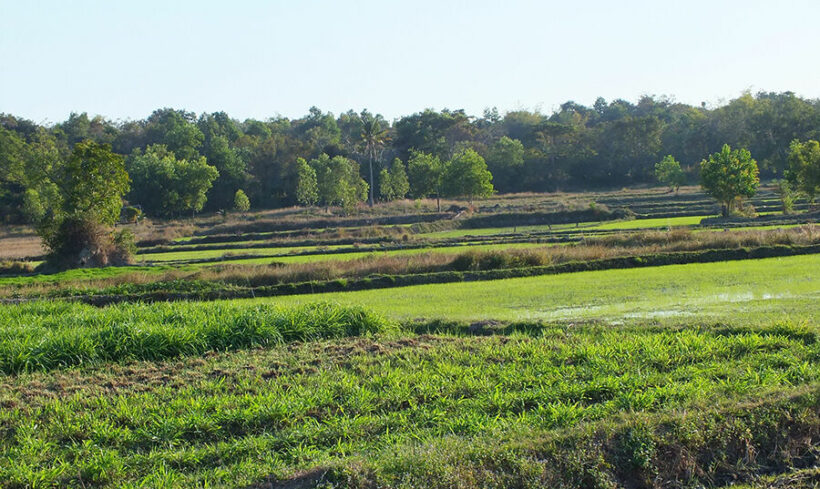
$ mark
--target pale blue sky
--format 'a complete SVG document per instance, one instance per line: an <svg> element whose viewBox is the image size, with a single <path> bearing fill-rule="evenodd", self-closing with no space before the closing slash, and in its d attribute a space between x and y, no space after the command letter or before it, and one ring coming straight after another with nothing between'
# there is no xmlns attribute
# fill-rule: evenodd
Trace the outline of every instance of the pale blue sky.
<svg viewBox="0 0 820 489"><path fill-rule="evenodd" d="M556 1L416 0L412 1L248 0L221 1L191 0L76 0L72 1L0 0L0 110L42 122L63 121L71 111L85 111L117 119L141 119L160 107L182 108L196 112L224 110L235 118L304 115L312 104L335 113L367 108L391 119L427 108L462 108L477 116L486 107L496 106L502 111L523 108L550 111L569 99L591 106L597 96L635 100L642 94L667 95L685 103L715 103L738 96L743 90L792 91L810 98L820 97L820 28L820 0Z"/></svg>

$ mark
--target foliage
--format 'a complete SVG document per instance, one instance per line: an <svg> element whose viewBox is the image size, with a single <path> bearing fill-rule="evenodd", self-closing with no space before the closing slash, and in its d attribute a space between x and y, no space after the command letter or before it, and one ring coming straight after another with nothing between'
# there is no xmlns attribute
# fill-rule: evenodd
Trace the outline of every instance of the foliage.
<svg viewBox="0 0 820 489"><path fill-rule="evenodd" d="M354 161L341 156L330 157L323 152L319 157L311 160L309 164L316 171L319 201L328 206L337 205L342 207L349 212L356 204L365 200L368 194L368 185L359 175L359 165Z"/></svg>
<svg viewBox="0 0 820 489"><path fill-rule="evenodd" d="M413 151L431 155L445 161L469 146L485 158L497 192L554 191L568 186L575 189L608 188L650 183L654 178L654 167L664 155L674 154L684 168L694 165L726 144L749 149L756 156L762 178L780 177L789 166L790 141L818 140L819 104L789 92L743 94L721 106L709 108L678 103L663 97L642 97L636 101L598 99L591 107L568 101L550 113L522 110L501 113L492 109L475 118L460 110L426 110L401 117L392 124L376 113L348 111L337 115L312 107L304 117L237 120L222 112L197 114L170 108L159 109L143 120L119 122L83 113L72 113L66 121L47 127L5 113L0 116L0 220L17 224L30 220L23 211L25 191L35 190L46 216L59 207L58 170L76 144L88 139L100 144L111 144L114 152L124 155L147 151L148 146L163 145L178 159L193 162L203 156L219 173L208 192L203 209L231 208L235 191L241 188L258 209L297 205L298 158L310 161L324 153L331 157L342 156L358 161L369 190L383 195L375 181L384 162L397 157L408 163ZM411 190L413 195L437 196L440 192L427 187ZM792 176L792 187L801 193L816 192L816 186L803 189Z"/></svg>
<svg viewBox="0 0 820 489"><path fill-rule="evenodd" d="M250 210L251 205L249 200L247 196L243 190L240 189L235 192L233 206L236 211L242 212L246 212Z"/></svg>
<svg viewBox="0 0 820 489"><path fill-rule="evenodd" d="M655 177L660 183L669 187L670 191L673 190L677 192L680 186L686 183L686 176L681 168L680 164L672 155L668 155L655 165Z"/></svg>
<svg viewBox="0 0 820 489"><path fill-rule="evenodd" d="M725 144L720 152L712 154L701 162L701 185L706 192L721 203L724 215L731 215L742 197L752 197L759 185L759 172L757 164L747 149L731 149L729 145Z"/></svg>
<svg viewBox="0 0 820 489"><path fill-rule="evenodd" d="M72 153L60 169L55 182L59 182L60 198L60 207L50 216L41 220L38 230L49 253L49 261L54 265L61 267L86 266L102 266L111 263L126 263L131 259L128 250L120 249L114 241L110 228L119 219L122 206L122 196L129 190L129 179L122 157L111 152L110 145L101 145L87 139L76 144Z"/></svg>
<svg viewBox="0 0 820 489"><path fill-rule="evenodd" d="M809 140L802 143L797 140L793 140L790 145L788 158L789 164L788 176L791 183L801 192L806 195L812 204L820 190L820 143L815 140Z"/></svg>
<svg viewBox="0 0 820 489"><path fill-rule="evenodd" d="M122 204L122 196L128 192L130 179L125 169L124 159L111 151L111 147L87 140L76 144L70 156L60 170L56 180L61 192L61 216L75 216L93 220L104 225L113 225L118 220Z"/></svg>
<svg viewBox="0 0 820 489"><path fill-rule="evenodd" d="M476 197L488 197L495 191L491 182L493 177L487 168L485 161L474 149L467 149L458 153L446 164L442 178L442 186L446 195L456 197L467 196L470 203Z"/></svg>
<svg viewBox="0 0 820 489"><path fill-rule="evenodd" d="M507 136L502 136L499 140L495 142L488 152L486 159L487 166L492 175L496 185L505 189L511 189L517 187L516 177L520 175L524 165L525 149L521 141L516 139L512 139Z"/></svg>
<svg viewBox="0 0 820 489"><path fill-rule="evenodd" d="M438 157L428 153L412 150L408 162L408 169L411 194L415 197L422 198L429 197L433 195L440 197L444 170L444 166Z"/></svg>
<svg viewBox="0 0 820 489"><path fill-rule="evenodd" d="M776 192L781 202L783 214L786 215L791 214L794 210L794 204L795 196L791 186L788 180L782 179L776 182Z"/></svg>
<svg viewBox="0 0 820 489"><path fill-rule="evenodd" d="M316 172L302 157L297 162L298 172L296 189L295 193L297 202L302 205L309 206L318 203L319 199L319 192Z"/></svg>
<svg viewBox="0 0 820 489"><path fill-rule="evenodd" d="M151 145L143 152L137 150L128 159L128 170L133 182L129 198L130 202L139 203L149 215L170 217L177 216L185 212L195 212L202 209L207 199L207 193L218 176L218 172L215 167L208 165L204 157L198 157L194 160L178 159L175 154L163 145Z"/></svg>
<svg viewBox="0 0 820 489"><path fill-rule="evenodd" d="M122 220L127 223L136 223L142 215L142 211L138 207L130 206L125 206L122 210Z"/></svg>
<svg viewBox="0 0 820 489"><path fill-rule="evenodd" d="M404 165L400 159L395 158L389 170L384 167L379 174L379 183L380 195L383 200L388 201L405 198L410 189L409 183Z"/></svg>

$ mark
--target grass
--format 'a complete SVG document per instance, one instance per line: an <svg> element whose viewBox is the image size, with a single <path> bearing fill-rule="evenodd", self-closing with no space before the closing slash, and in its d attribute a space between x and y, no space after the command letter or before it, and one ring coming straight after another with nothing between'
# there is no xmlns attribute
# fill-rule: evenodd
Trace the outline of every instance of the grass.
<svg viewBox="0 0 820 489"><path fill-rule="evenodd" d="M290 253L295 253L318 250L320 246L282 247L258 248L245 248L238 246L234 248L224 249L212 249L188 251L172 251L142 254L137 256L138 260L146 262L161 262L195 260L224 257L225 256L246 254L253 255L282 255ZM321 248L330 250L339 248L342 246L327 246Z"/></svg>
<svg viewBox="0 0 820 489"><path fill-rule="evenodd" d="M0 372L15 373L51 369L96 362L132 360L156 360L175 356L197 354L212 350L227 350L316 338L363 334L382 331L390 327L389 321L354 306L345 307L320 303L288 308L265 305L244 307L222 303L199 304L189 303L114 306L100 309L77 304L41 303L0 307Z"/></svg>
<svg viewBox="0 0 820 489"><path fill-rule="evenodd" d="M672 415L678 412L715 413L715 399L734 404L768 395L787 396L820 381L820 346L813 325L780 322L758 329L743 327L702 327L674 328L591 326L575 327L545 326L507 335L471 336L405 334L317 341L168 361L119 364L0 378L0 461L0 480L7 489L27 487L243 487L335 467L329 475L345 487L344 476L352 470L361 486L361 478L374 478L386 487L488 487L458 476L480 459L485 478L494 470L501 476L551 476L570 481L576 475L557 464L529 472L533 454L521 450L523 442L532 447L569 432L583 439L589 428L623 417ZM648 470L665 459L644 427L640 437L630 436L611 463L626 470L633 464ZM682 445L695 444L696 424L677 434L666 423L666 434ZM793 402L792 426L799 424L798 402ZM731 443L734 438L726 435L719 443ZM584 442L566 444L586 449Z"/></svg>
<svg viewBox="0 0 820 489"><path fill-rule="evenodd" d="M588 230L618 230L641 229L658 228L682 226L695 226L699 225L701 220L709 216L686 216L682 217L658 218L641 219L603 223L585 229Z"/></svg>
<svg viewBox="0 0 820 489"><path fill-rule="evenodd" d="M382 252L337 253L284 257L282 261L257 258L264 264L248 264L243 260L173 266L169 264L152 267L108 268L49 275L0 279L0 297L54 297L156 293L164 292L173 293L225 290L225 297L240 295L227 290L232 289L344 279L354 279L377 275L393 276L442 272L542 267L570 262L585 262L628 257L643 257L651 261L669 252L702 252L719 257L714 250L728 250L723 259L734 259L738 247L754 250L775 246L811 246L820 243L820 235L813 226L806 225L794 230L738 231L701 233L683 229L668 231L644 231L587 237L576 243L564 243L560 246L535 243L470 244L438 248L418 248L407 250L386 250ZM682 258L672 261L676 263L688 263ZM693 255L690 262L701 261ZM455 276L449 282L462 280ZM605 268L626 268L614 265Z"/></svg>
<svg viewBox="0 0 820 489"><path fill-rule="evenodd" d="M249 300L250 303L271 302L290 305L319 300L327 300L370 307L383 314L398 318L440 318L452 320L577 320L604 319L610 321L621 321L634 317L692 317L723 318L740 315L753 319L757 314L814 316L820 293L817 277L820 272L820 255L807 255L794 257L699 264L675 265L640 269L608 270L481 282L423 285L398 288Z"/></svg>
<svg viewBox="0 0 820 489"><path fill-rule="evenodd" d="M820 422L820 330L817 320L819 255L577 273L525 278L249 300L119 305L99 308L53 301L0 307L0 487L149 488L374 487L474 488L483 487L714 487L743 483L749 488L816 484ZM150 266L71 271L47 276L0 277L2 291L107 285L137 288L167 276L182 288L194 276L206 286L329 274L335 278L447 265L458 254L473 267L541 260L587 260L640 249L649 252L793 243L791 232L655 232L653 228L697 225L701 216L579 225L586 237L580 245L546 247L540 243L478 244L468 236L547 231L544 226L443 231L416 236L460 239L463 246L261 258L194 264L169 262L219 257L227 253L281 253L289 248L206 250L160 253L141 256L168 261ZM706 209L712 204L688 188L679 199L653 189L606 193L498 196L477 203L483 213L523 213L587 207L590 198L611 208L634 205L650 216L683 211L690 199ZM191 233L305 223L346 223L354 220L297 209L259 213L259 223L233 216L224 224L212 217L140 230L142 235L162 243ZM410 201L380 206L375 213L388 216L418 212ZM815 233L807 227L792 234L814 241ZM348 234L371 232L363 227L343 231ZM242 266L277 261L273 267ZM650 229L609 235L605 231Z"/></svg>

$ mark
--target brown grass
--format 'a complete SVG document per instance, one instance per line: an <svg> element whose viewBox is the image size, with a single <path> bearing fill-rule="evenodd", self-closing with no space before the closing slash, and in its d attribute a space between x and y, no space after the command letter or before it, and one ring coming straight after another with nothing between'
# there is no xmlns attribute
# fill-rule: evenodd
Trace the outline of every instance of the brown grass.
<svg viewBox="0 0 820 489"><path fill-rule="evenodd" d="M28 233L10 234L0 235L0 260L20 259L28 257L41 256L44 252L40 238L32 232Z"/></svg>

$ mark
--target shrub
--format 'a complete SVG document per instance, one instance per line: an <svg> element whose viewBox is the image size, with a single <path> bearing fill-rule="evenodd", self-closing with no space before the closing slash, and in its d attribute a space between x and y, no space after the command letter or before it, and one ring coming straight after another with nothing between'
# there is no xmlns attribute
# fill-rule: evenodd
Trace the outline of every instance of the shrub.
<svg viewBox="0 0 820 489"><path fill-rule="evenodd" d="M121 217L121 221L127 223L136 223L142 215L142 211L138 207L130 206L126 206L122 208Z"/></svg>
<svg viewBox="0 0 820 489"><path fill-rule="evenodd" d="M247 212L250 208L250 202L247 196L242 189L236 191L234 198L234 210L241 212Z"/></svg>

